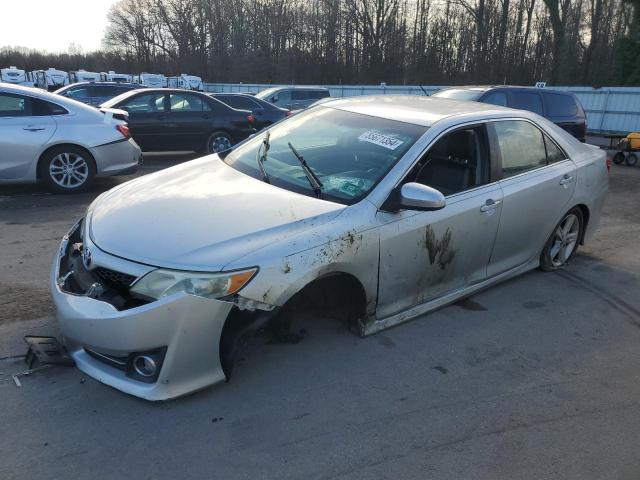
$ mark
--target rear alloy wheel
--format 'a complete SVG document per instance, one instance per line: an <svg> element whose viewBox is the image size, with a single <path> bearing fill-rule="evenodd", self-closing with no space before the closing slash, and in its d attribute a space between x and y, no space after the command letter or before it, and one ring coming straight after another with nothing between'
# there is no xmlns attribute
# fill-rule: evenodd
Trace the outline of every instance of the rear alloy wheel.
<svg viewBox="0 0 640 480"><path fill-rule="evenodd" d="M626 164L629 166L634 166L637 164L638 160L637 156L634 154L629 154L626 158Z"/></svg>
<svg viewBox="0 0 640 480"><path fill-rule="evenodd" d="M233 140L230 135L224 132L215 132L209 136L207 143L207 151L210 153L219 153L223 152L232 148L233 144Z"/></svg>
<svg viewBox="0 0 640 480"><path fill-rule="evenodd" d="M62 193L67 193L83 191L89 187L95 175L95 166L94 161L90 154L84 150L80 148L72 146L66 146L51 150L42 158L40 175L42 179L51 190Z"/></svg>
<svg viewBox="0 0 640 480"><path fill-rule="evenodd" d="M545 271L552 271L563 267L573 256L577 250L582 233L583 223L583 219L582 212L576 208L567 213L555 229L545 246L541 255L540 264L541 269Z"/></svg>
<svg viewBox="0 0 640 480"><path fill-rule="evenodd" d="M625 160L625 156L624 153L620 152L618 152L614 155L613 159L613 163L617 164L618 165L622 164Z"/></svg>

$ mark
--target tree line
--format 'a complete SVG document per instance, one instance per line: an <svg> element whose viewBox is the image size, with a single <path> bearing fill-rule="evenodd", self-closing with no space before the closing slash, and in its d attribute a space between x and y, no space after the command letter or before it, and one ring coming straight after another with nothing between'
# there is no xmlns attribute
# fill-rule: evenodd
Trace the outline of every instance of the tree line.
<svg viewBox="0 0 640 480"><path fill-rule="evenodd" d="M486 83L531 84L541 80L556 85L627 85L640 83L640 0L119 0L110 10L102 50L98 52L46 55L31 51L0 49L0 65L10 62L34 68L53 66L64 69L117 70L135 73L146 71L173 75L181 73L197 74L212 82L331 84L453 84Z"/></svg>

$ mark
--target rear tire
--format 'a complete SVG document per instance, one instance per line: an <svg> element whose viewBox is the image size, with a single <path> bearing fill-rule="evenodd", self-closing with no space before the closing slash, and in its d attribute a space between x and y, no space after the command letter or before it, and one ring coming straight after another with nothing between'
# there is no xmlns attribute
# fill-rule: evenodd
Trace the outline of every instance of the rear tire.
<svg viewBox="0 0 640 480"><path fill-rule="evenodd" d="M82 148L71 145L67 145L54 148L46 152L41 158L39 166L39 177L48 189L57 193L75 193L84 191L92 185L96 172L95 160L89 152Z"/></svg>
<svg viewBox="0 0 640 480"><path fill-rule="evenodd" d="M626 165L630 166L634 166L637 164L638 160L637 156L634 154L629 154L626 158Z"/></svg>
<svg viewBox="0 0 640 480"><path fill-rule="evenodd" d="M625 160L625 156L623 152L617 152L613 157L613 163L618 165L622 164Z"/></svg>
<svg viewBox="0 0 640 480"><path fill-rule="evenodd" d="M544 271L553 271L561 268L567 264L574 255L578 248L580 240L583 234L584 222L582 211L578 208L574 208L566 214L555 228L545 245L541 254L540 261L540 269Z"/></svg>
<svg viewBox="0 0 640 480"><path fill-rule="evenodd" d="M207 153L220 153L230 149L234 143L233 139L228 133L221 131L216 131L209 136L207 140L206 149Z"/></svg>

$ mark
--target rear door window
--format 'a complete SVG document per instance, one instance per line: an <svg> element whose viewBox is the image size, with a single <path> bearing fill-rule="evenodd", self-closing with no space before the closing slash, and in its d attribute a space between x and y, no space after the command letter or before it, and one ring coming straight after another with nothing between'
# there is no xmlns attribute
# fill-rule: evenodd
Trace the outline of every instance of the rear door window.
<svg viewBox="0 0 640 480"><path fill-rule="evenodd" d="M22 96L2 93L0 96L0 117L14 117L31 116L31 103L28 98Z"/></svg>
<svg viewBox="0 0 640 480"><path fill-rule="evenodd" d="M195 95L177 93L175 94L170 94L170 108L171 112L203 112L203 102L201 98Z"/></svg>
<svg viewBox="0 0 640 480"><path fill-rule="evenodd" d="M164 111L164 101L165 93L148 93L146 94L137 95L132 98L126 100L117 108L121 108L133 113L155 113Z"/></svg>
<svg viewBox="0 0 640 480"><path fill-rule="evenodd" d="M541 97L538 93L532 92L522 92L514 91L509 93L509 107L519 109L530 111L542 116L543 114L543 106Z"/></svg>
<svg viewBox="0 0 640 480"><path fill-rule="evenodd" d="M566 117L575 116L578 112L577 106L574 98L570 95L559 94L555 93L545 92L544 95L547 112L550 117Z"/></svg>
<svg viewBox="0 0 640 480"><path fill-rule="evenodd" d="M497 137L502 160L502 178L508 178L547 165L547 155L543 135L541 131L531 123L521 120L510 120L508 121L497 121L493 123Z"/></svg>

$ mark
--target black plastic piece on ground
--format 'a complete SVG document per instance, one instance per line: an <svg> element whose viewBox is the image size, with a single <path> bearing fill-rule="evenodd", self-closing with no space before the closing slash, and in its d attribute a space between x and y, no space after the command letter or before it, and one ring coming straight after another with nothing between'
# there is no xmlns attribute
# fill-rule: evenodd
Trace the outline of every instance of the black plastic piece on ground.
<svg viewBox="0 0 640 480"><path fill-rule="evenodd" d="M31 370L37 360L41 365L47 364L51 364L67 366L74 366L75 362L69 355L65 348L59 343L55 337L45 336L25 336L24 339L29 347L25 358L25 362Z"/></svg>

